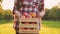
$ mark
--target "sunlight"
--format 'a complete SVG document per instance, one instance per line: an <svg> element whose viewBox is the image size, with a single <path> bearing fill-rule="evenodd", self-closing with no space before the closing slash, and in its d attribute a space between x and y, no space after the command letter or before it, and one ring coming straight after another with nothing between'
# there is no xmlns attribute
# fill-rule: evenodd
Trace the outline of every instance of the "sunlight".
<svg viewBox="0 0 60 34"><path fill-rule="evenodd" d="M57 0L45 0L45 8L49 8L49 9L56 5L58 5L58 4Z"/></svg>
<svg viewBox="0 0 60 34"><path fill-rule="evenodd" d="M14 0L3 0L2 5L4 10L5 9L11 9L12 11L14 4ZM58 1L56 0L45 0L45 8L49 8L49 9L58 4Z"/></svg>
<svg viewBox="0 0 60 34"><path fill-rule="evenodd" d="M4 10L5 9L11 9L12 11L14 4L14 0L3 0L2 5Z"/></svg>
<svg viewBox="0 0 60 34"><path fill-rule="evenodd" d="M60 8L60 0L58 0L58 8Z"/></svg>

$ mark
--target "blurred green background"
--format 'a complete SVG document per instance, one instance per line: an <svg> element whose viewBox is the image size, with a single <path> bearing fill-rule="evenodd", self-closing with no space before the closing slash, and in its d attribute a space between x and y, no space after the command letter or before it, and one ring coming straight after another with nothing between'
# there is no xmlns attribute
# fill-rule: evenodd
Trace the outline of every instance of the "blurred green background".
<svg viewBox="0 0 60 34"><path fill-rule="evenodd" d="M41 30L38 32L41 34L60 34L60 7L59 9L57 5L55 6L50 9L45 8L46 12L46 14L43 18L43 21L41 25ZM15 30L13 28L13 20L12 11L10 9L4 10L1 5L1 4L0 5L0 34L15 34ZM0 0L0 3L3 1L1 0Z"/></svg>

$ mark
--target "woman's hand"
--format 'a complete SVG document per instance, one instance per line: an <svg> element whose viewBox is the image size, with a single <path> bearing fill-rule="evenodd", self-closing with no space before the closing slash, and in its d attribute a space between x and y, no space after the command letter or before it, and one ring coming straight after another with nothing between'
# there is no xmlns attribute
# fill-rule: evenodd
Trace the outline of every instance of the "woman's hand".
<svg viewBox="0 0 60 34"><path fill-rule="evenodd" d="M43 10L39 13L40 17L43 17L45 14L45 10Z"/></svg>
<svg viewBox="0 0 60 34"><path fill-rule="evenodd" d="M22 14L18 11L15 11L15 15L18 17L22 16L20 15Z"/></svg>

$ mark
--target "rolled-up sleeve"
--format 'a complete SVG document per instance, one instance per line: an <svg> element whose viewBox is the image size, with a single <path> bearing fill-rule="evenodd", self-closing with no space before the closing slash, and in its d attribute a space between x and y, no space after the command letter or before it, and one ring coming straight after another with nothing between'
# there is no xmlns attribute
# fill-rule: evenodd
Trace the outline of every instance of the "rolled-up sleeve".
<svg viewBox="0 0 60 34"><path fill-rule="evenodd" d="M38 7L40 13L40 17L43 17L45 15L44 4L44 0L41 0L39 5L39 9Z"/></svg>
<svg viewBox="0 0 60 34"><path fill-rule="evenodd" d="M44 11L44 0L41 0L39 4L39 7L38 8L40 13L43 9Z"/></svg>
<svg viewBox="0 0 60 34"><path fill-rule="evenodd" d="M14 0L14 5L13 9L12 14L15 15L15 10L17 10L17 0Z"/></svg>

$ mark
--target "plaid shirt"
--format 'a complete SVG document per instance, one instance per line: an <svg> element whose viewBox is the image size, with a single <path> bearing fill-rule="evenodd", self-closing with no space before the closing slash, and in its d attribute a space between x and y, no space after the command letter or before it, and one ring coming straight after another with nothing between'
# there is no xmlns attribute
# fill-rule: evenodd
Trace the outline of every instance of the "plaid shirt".
<svg viewBox="0 0 60 34"><path fill-rule="evenodd" d="M31 11L35 12L39 11L44 10L44 0L15 0L14 5L13 13L14 15L16 10L20 12L33 12Z"/></svg>

